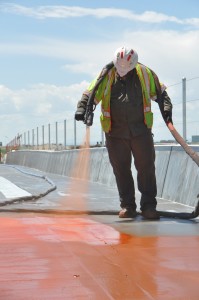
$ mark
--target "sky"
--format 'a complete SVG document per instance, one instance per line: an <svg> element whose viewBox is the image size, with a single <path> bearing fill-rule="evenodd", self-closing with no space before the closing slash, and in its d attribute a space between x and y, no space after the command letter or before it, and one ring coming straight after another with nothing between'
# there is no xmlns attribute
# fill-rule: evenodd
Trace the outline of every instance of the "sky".
<svg viewBox="0 0 199 300"><path fill-rule="evenodd" d="M199 98L198 94L199 76L199 4L198 0L183 1L179 0L155 1L142 0L138 1L131 0L115 1L103 0L99 1L89 0L53 1L49 0L19 1L0 1L0 103L1 107L0 120L0 141L5 144L12 140L17 135L48 124L61 123L65 118L72 129L77 102L92 79L99 73L103 66L112 60L115 50L119 47L124 45L135 49L138 53L139 61L154 70L160 79L167 87L167 91L173 103L173 120L176 128L182 135L182 78L186 77L187 119L187 137L189 141L193 135L199 135ZM153 131L155 141L166 139L173 139L170 133L164 124L156 104L153 104L154 126ZM96 109L92 135L97 139L100 131L99 118L100 106ZM85 130L84 124L77 123L77 130L82 137L81 130Z"/></svg>

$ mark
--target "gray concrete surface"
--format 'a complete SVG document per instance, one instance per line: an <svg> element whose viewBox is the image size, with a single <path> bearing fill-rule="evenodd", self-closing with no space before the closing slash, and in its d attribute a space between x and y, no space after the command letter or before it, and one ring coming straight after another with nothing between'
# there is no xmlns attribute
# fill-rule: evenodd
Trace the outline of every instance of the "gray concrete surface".
<svg viewBox="0 0 199 300"><path fill-rule="evenodd" d="M18 213L23 212L38 213L70 215L84 215L88 214L100 222L111 225L116 229L126 233L148 235L193 235L199 234L198 228L194 226L199 222L198 218L190 221L174 219L161 218L161 221L145 221L140 215L134 219L118 219L118 212L120 208L118 195L116 187L112 187L98 182L93 182L50 173L45 173L31 168L7 165L0 165L0 176L3 176L18 186L34 195L32 198L22 198L8 204L8 200L0 193L0 201L1 205L0 210L1 213L7 212ZM191 212L194 208L167 200L158 198L158 209L163 210ZM139 211L140 194L136 192L137 211ZM48 193L52 185L57 188ZM38 197L42 192L45 196ZM49 182L45 180L49 178Z"/></svg>
<svg viewBox="0 0 199 300"><path fill-rule="evenodd" d="M199 283L198 276L199 217L193 220L185 220L161 218L157 221L144 220L140 215L133 219L118 219L119 203L117 190L108 160L106 149L102 149L92 149L90 153L84 150L57 153L37 151L19 151L8 154L7 164L0 166L0 177L4 178L21 189L30 193L31 197L18 197L10 199L6 198L4 194L0 192L1 251L0 270L0 299L6 299L116 299L145 299L198 300ZM165 210L189 212L194 209L186 203L195 203L198 190L198 168L182 151L167 147L156 151L156 167L158 187L158 210ZM140 194L136 191L136 199L139 211ZM185 202L179 203L172 201L173 197ZM134 178L136 173L133 168ZM1 187L4 192L6 187Z"/></svg>

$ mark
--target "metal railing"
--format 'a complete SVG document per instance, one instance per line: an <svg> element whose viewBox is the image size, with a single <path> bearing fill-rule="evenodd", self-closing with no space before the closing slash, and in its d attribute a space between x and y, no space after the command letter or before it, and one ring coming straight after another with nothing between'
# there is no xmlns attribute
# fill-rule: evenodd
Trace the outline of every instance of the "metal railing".
<svg viewBox="0 0 199 300"><path fill-rule="evenodd" d="M86 126L82 122L78 122L73 118L69 119L66 119L62 121L39 126L31 130L29 130L21 134L17 134L17 136L6 145L7 151L20 149L43 150L48 150L57 151L73 149L78 148L86 143ZM97 116L95 122L92 127L89 127L90 135L90 146L104 146L104 134L101 128L101 126Z"/></svg>

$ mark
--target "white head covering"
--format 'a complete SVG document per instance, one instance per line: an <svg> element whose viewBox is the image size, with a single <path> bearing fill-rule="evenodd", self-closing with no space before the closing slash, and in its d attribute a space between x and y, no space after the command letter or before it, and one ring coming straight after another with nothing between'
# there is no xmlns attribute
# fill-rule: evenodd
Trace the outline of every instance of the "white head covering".
<svg viewBox="0 0 199 300"><path fill-rule="evenodd" d="M115 66L118 73L121 77L125 76L128 72L135 68L136 65L138 61L138 55L136 51L131 48L128 48L124 46L119 48L115 51L113 60L114 66Z"/></svg>

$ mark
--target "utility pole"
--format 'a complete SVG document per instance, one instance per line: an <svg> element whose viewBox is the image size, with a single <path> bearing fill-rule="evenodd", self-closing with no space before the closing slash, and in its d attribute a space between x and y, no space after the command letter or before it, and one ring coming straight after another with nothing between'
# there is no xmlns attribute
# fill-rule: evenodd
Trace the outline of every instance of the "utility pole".
<svg viewBox="0 0 199 300"><path fill-rule="evenodd" d="M66 118L64 121L64 150L66 150Z"/></svg>
<svg viewBox="0 0 199 300"><path fill-rule="evenodd" d="M186 79L184 76L182 79L182 105L183 121L183 137L186 142L187 137L186 134Z"/></svg>

